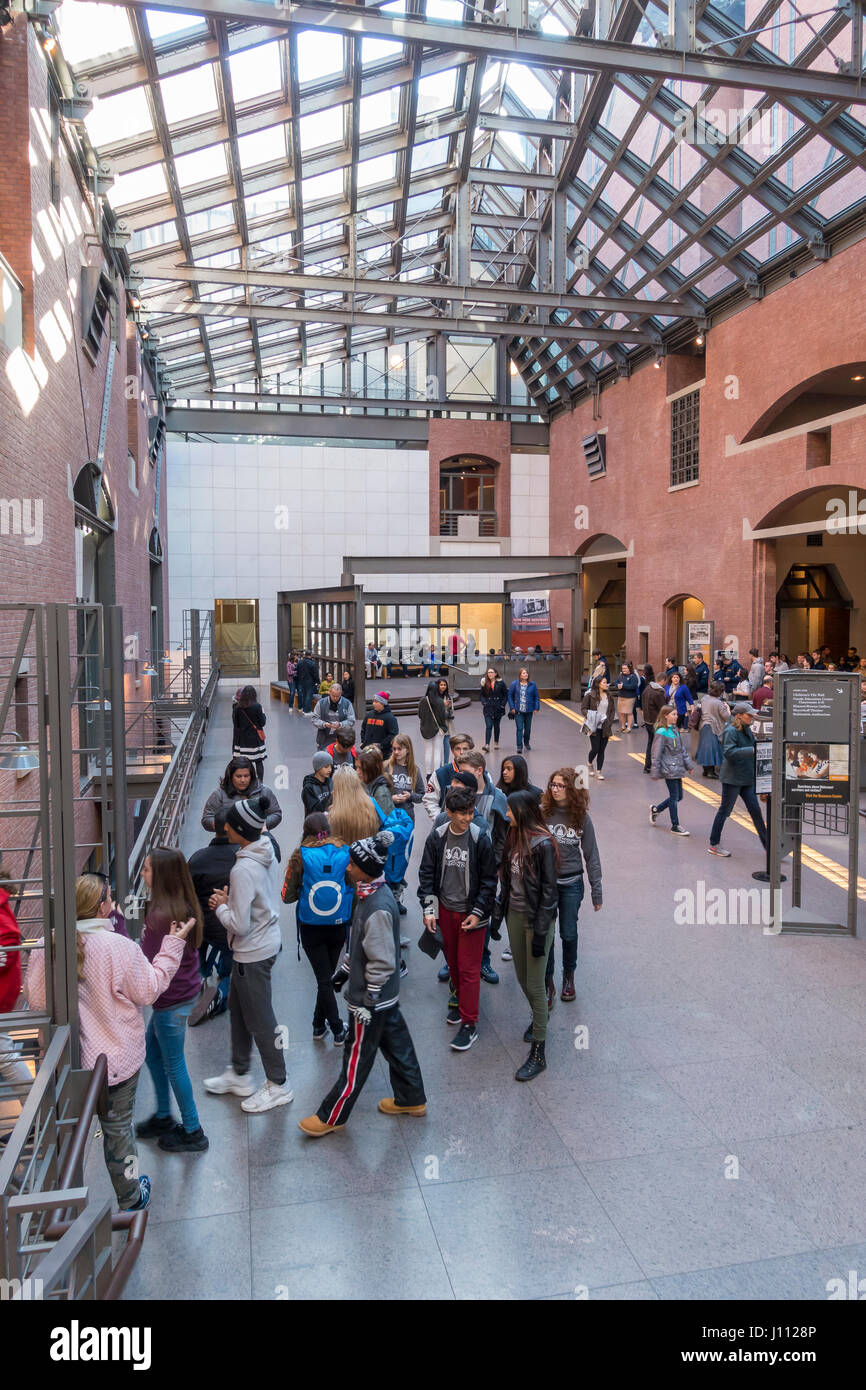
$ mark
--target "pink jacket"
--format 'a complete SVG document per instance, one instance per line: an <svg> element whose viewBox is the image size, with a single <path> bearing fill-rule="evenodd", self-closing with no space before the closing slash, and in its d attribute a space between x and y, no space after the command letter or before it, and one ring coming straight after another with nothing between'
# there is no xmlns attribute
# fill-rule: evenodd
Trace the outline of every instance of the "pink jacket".
<svg viewBox="0 0 866 1390"><path fill-rule="evenodd" d="M115 932L108 921L104 930L88 931L82 935L85 943L84 978L79 983L79 1024L82 1068L91 1069L100 1053L106 1053L108 1065L108 1085L116 1085L131 1078L141 1067L145 1058L145 1028L141 1010L143 1005L150 1004L167 988L181 961L185 943L180 937L165 936L152 963L147 960L139 946L130 939ZM45 969L44 950L32 951L24 983L24 992L32 1009L45 1009Z"/></svg>

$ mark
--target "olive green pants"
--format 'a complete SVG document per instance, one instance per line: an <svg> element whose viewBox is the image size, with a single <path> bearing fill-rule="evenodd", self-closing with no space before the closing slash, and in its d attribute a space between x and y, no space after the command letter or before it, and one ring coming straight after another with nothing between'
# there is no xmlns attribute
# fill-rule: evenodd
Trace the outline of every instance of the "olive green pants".
<svg viewBox="0 0 866 1390"><path fill-rule="evenodd" d="M546 965L555 929L555 921L550 925L545 940L545 947L541 956L535 958L531 951L533 933L527 915L509 910L507 914L507 928L514 966L518 981L531 1006L533 1019L533 1042L543 1042L546 1038L548 1015L545 975Z"/></svg>

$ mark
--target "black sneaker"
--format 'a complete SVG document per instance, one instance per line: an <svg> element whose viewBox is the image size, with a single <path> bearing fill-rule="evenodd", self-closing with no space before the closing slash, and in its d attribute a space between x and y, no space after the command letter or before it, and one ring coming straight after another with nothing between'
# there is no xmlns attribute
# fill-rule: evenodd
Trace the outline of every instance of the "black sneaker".
<svg viewBox="0 0 866 1390"><path fill-rule="evenodd" d="M406 905L398 901L398 909L400 916L406 916L408 912Z"/></svg>
<svg viewBox="0 0 866 1390"><path fill-rule="evenodd" d="M171 1116L162 1117L155 1114L148 1119L135 1125L136 1138L143 1139L157 1138L171 1132L175 1127L175 1122Z"/></svg>
<svg viewBox="0 0 866 1390"><path fill-rule="evenodd" d="M439 982L447 982L450 978L450 968L446 961L439 969L437 977Z"/></svg>
<svg viewBox="0 0 866 1390"><path fill-rule="evenodd" d="M205 1012L202 1022L211 1020L228 1010L229 1000L227 995L223 996L218 993L210 1003Z"/></svg>
<svg viewBox="0 0 866 1390"><path fill-rule="evenodd" d="M671 832L677 835L687 837L691 833L680 825L671 826Z"/></svg>
<svg viewBox="0 0 866 1390"><path fill-rule="evenodd" d="M162 1136L158 1142L160 1148L169 1152L203 1152L209 1148L209 1141L200 1126L196 1131L188 1132L179 1124L174 1126L172 1132Z"/></svg>
<svg viewBox="0 0 866 1390"><path fill-rule="evenodd" d="M343 1046L348 1036L348 1027L345 1023L341 1023L340 1029L333 1032L333 1045L336 1047Z"/></svg>
<svg viewBox="0 0 866 1390"><path fill-rule="evenodd" d="M319 1041L324 1039L329 1031L327 1023L325 1023L318 1027L314 1025L312 1035L314 1040Z"/></svg>
<svg viewBox="0 0 866 1390"><path fill-rule="evenodd" d="M449 1007L446 1016L446 1022L450 1025L455 1026L461 1024L461 1017L459 1008L455 1007Z"/></svg>
<svg viewBox="0 0 866 1390"><path fill-rule="evenodd" d="M142 1211L149 1205L151 1194L151 1181L148 1175L143 1175L138 1178L140 1195L138 1201L131 1207L124 1210L132 1212Z"/></svg>
<svg viewBox="0 0 866 1390"><path fill-rule="evenodd" d="M408 974L408 967L407 963L405 959L401 959L400 968L400 978L405 978Z"/></svg>
<svg viewBox="0 0 866 1390"><path fill-rule="evenodd" d="M463 1023L457 1035L450 1045L453 1050L468 1050L477 1038L477 1027L473 1024Z"/></svg>
<svg viewBox="0 0 866 1390"><path fill-rule="evenodd" d="M480 972L482 980L490 984L499 984L499 976L491 964L486 964L482 964Z"/></svg>

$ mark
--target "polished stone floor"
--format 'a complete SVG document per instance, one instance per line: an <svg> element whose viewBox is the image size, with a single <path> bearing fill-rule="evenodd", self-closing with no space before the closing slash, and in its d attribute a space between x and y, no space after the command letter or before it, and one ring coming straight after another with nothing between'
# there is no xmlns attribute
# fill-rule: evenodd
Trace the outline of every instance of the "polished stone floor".
<svg viewBox="0 0 866 1390"><path fill-rule="evenodd" d="M641 733L610 743L604 784L592 786L592 808L604 873L604 909L582 911L576 1003L557 1002L550 1020L547 1073L526 1086L513 1081L528 1013L510 966L493 947L501 984L483 986L479 1041L464 1055L450 1050L445 987L414 945L400 998L420 1056L429 1101L427 1118L394 1120L377 1113L376 1102L390 1091L379 1061L344 1133L310 1142L296 1122L315 1109L339 1069L340 1053L309 1037L314 988L307 959L297 960L293 912L282 908L284 949L274 973L276 1017L288 1027L293 1104L262 1116L245 1116L236 1099L207 1096L200 1081L228 1063L228 1018L223 1017L188 1033L187 1055L210 1148L204 1156L172 1157L147 1144L142 1166L154 1182L146 1243L126 1293L132 1299L568 1299L824 1299L828 1280L866 1271L866 941L765 935L760 925L689 924L675 920L675 892L750 887L761 849L748 821L725 830L732 859L720 862L705 853L716 794L711 783L693 783L680 810L689 840L648 823L652 783L641 772ZM268 782L289 782L278 837L285 857L298 840L302 816L298 790L315 745L308 719L270 702ZM545 706L537 717L530 763L539 783L558 765L583 762L585 740L568 704ZM228 694L215 708L182 846L188 853L206 841L197 818L231 751ZM843 912L831 841L814 841L804 890L825 915ZM88 1172L98 1190L110 1193L96 1144ZM152 1112L152 1085L144 1072L139 1088L138 1113ZM481 741L480 711L475 704L458 719ZM416 899L410 896L409 935L421 931ZM507 724L493 771L514 737ZM412 886L423 839L417 836Z"/></svg>

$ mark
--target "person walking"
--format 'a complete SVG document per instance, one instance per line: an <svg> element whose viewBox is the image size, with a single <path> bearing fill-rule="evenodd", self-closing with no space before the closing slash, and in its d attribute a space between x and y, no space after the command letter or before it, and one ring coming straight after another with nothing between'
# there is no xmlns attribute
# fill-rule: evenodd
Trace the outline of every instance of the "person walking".
<svg viewBox="0 0 866 1390"><path fill-rule="evenodd" d="M529 1056L515 1074L517 1081L531 1080L546 1068L545 1046L549 1012L545 979L547 961L553 941L558 905L559 856L556 842L546 826L539 803L526 790L512 795L508 803L509 830L500 872L500 896L494 911L494 928L504 917L518 982L532 1009L532 1022L523 1039L532 1043Z"/></svg>
<svg viewBox="0 0 866 1390"><path fill-rule="evenodd" d="M201 820L202 827L211 833L215 831L216 814L221 811L227 813L233 803L240 799L257 796L263 800L267 808L266 824L269 832L282 822L282 811L274 792L269 788L263 785L256 771L255 764L248 757L234 757L228 764L219 785L206 801Z"/></svg>
<svg viewBox="0 0 866 1390"><path fill-rule="evenodd" d="M474 822L475 794L469 787L450 786L444 802L448 823L434 828L426 840L418 878L418 893L426 929L434 933L439 926L456 1005L449 1003L446 1022L461 1026L450 1046L455 1050L468 1050L476 1040L480 997L481 964L487 926L496 893L497 866L490 837Z"/></svg>
<svg viewBox="0 0 866 1390"><path fill-rule="evenodd" d="M319 682L319 674L318 667L309 650L305 650L297 665L296 679L298 687L299 710L308 715L312 711L315 692Z"/></svg>
<svg viewBox="0 0 866 1390"><path fill-rule="evenodd" d="M193 913L182 922L172 921L151 961L127 935L116 930L111 918L113 906L108 879L88 873L75 880L76 913L75 936L77 957L78 1017L82 1069L91 1070L101 1053L107 1060L107 1089L97 1102L106 1165L120 1211L141 1211L149 1205L152 1180L138 1172L138 1157L133 1116L137 1087L146 1052L143 1006L153 1003L170 987L184 957L189 937L200 923ZM45 946L31 952L23 991L31 1010L42 1012L46 1009ZM163 1126L153 1133L167 1133ZM174 1127L169 1115L168 1132Z"/></svg>
<svg viewBox="0 0 866 1390"><path fill-rule="evenodd" d="M299 1121L299 1128L310 1137L320 1137L345 1127L379 1051L388 1064L393 1095L379 1100L378 1111L388 1115L423 1116L426 1112L426 1100L420 1068L411 1036L399 1005L399 915L396 903L384 880L384 867L392 837L389 831L381 831L374 837L353 842L349 847L349 863L345 875L356 891L348 944L334 977L334 988L338 991L346 985L349 1027L340 1076L315 1113Z"/></svg>
<svg viewBox="0 0 866 1390"><path fill-rule="evenodd" d="M559 861L557 874L558 924L562 955L562 984L561 999L567 1003L576 999L574 981L578 952L578 917L584 894L584 864L589 880L593 907L596 912L601 910L603 900L601 863L593 823L588 813L590 801L588 790L577 786L573 769L566 767L551 773L541 804L542 816L558 847ZM545 978L548 1012L552 1008L555 997L555 939L552 939L546 965Z"/></svg>
<svg viewBox="0 0 866 1390"><path fill-rule="evenodd" d="M495 668L490 666L481 683L481 706L485 724L484 742L482 751L486 753L490 751L491 735L492 734L494 750L499 748L501 721L506 712L508 701L508 688Z"/></svg>
<svg viewBox="0 0 866 1390"><path fill-rule="evenodd" d="M603 675L594 677L582 700L581 707L585 718L584 729L589 732L590 748L588 759L589 775L601 780L605 780L602 770L604 764L606 747L611 735L614 709L607 678Z"/></svg>
<svg viewBox="0 0 866 1390"><path fill-rule="evenodd" d="M220 1075L205 1079L205 1089L212 1094L233 1094L242 1097L241 1108L248 1113L260 1113L291 1102L294 1096L287 1082L284 1049L279 1046L280 1035L272 1004L271 973L281 945L278 908L280 891L278 862L265 829L265 808L259 797L234 803L226 818L227 837L239 848L227 885L211 894L210 905L225 929L234 956L229 995L232 1064ZM267 1078L257 1090L249 1074L253 1039L260 1054Z"/></svg>
<svg viewBox="0 0 866 1390"><path fill-rule="evenodd" d="M500 788L495 787L487 770L484 755L475 749L463 755L458 765L459 773L470 773L475 780L476 792L475 812L482 817L489 830L497 868L501 861L508 829L507 810L507 798ZM489 947L491 931L488 924L481 964L481 979L490 984L499 984L499 976L492 964Z"/></svg>
<svg viewBox="0 0 866 1390"><path fill-rule="evenodd" d="M751 729L754 713L750 703L740 702L733 706L731 722L722 733L723 760L719 774L721 785L721 801L710 831L709 852L719 857L730 857L730 851L722 849L720 842L725 822L731 814L739 796L748 811L764 849L767 844L767 833L755 787L755 739Z"/></svg>
<svg viewBox="0 0 866 1390"><path fill-rule="evenodd" d="M297 660L297 654L291 650L286 662L286 677L289 697L288 701L290 709L293 713L296 690Z"/></svg>
<svg viewBox="0 0 866 1390"><path fill-rule="evenodd" d="M361 733L361 747L376 745L381 749L383 761L387 762L390 757L393 738L399 731L398 721L390 709L390 692L381 691L373 696L371 713L366 716L362 724Z"/></svg>
<svg viewBox="0 0 866 1390"><path fill-rule="evenodd" d="M639 689L640 682L632 662L628 661L621 664L620 673L612 686L616 696L617 712L622 732L626 734L631 733L635 727L634 711Z"/></svg>
<svg viewBox="0 0 866 1390"><path fill-rule="evenodd" d="M226 833L226 810L217 810L214 820L215 835L207 846L194 852L188 862L189 872L202 913L203 939L199 949L202 990L189 1015L188 1026L193 1027L218 1016L227 1010L233 958L225 930L210 905L210 898L214 890L228 882L238 848L230 842ZM209 983L215 969L217 976L217 985Z"/></svg>
<svg viewBox="0 0 866 1390"><path fill-rule="evenodd" d="M730 716L729 706L723 698L724 688L719 682L711 681L708 692L702 699L699 707L701 712L700 733L694 761L703 768L703 777L714 780L718 779L718 770L723 760L721 738Z"/></svg>
<svg viewBox="0 0 866 1390"><path fill-rule="evenodd" d="M441 677L429 680L424 696L419 700L418 711L421 736L424 748L424 770L429 778L441 762L448 761L447 743L449 736L449 725L453 720L453 704L449 691L448 678Z"/></svg>
<svg viewBox="0 0 866 1390"><path fill-rule="evenodd" d="M247 757L252 763L259 781L264 782L264 762L267 756L264 728L267 717L258 701L256 689L251 686L245 686L240 691L232 710L233 732L233 757Z"/></svg>
<svg viewBox="0 0 866 1390"><path fill-rule="evenodd" d="M694 703L693 697L683 678L676 672L671 674L670 681L666 689L667 702L674 705L677 715L677 724L680 729L685 728L689 712Z"/></svg>
<svg viewBox="0 0 866 1390"><path fill-rule="evenodd" d="M342 688L336 681L330 687L327 693L320 697L313 712L312 723L316 731L316 751L323 751L334 739L339 728L344 727L354 727L356 716L352 705L342 692Z"/></svg>
<svg viewBox="0 0 866 1390"><path fill-rule="evenodd" d="M353 907L353 888L345 881L349 858L348 846L331 833L327 816L315 811L304 819L301 843L290 857L282 889L282 901L288 904L295 903L299 943L307 957L317 982L317 995L312 1024L312 1036L315 1041L324 1040L330 1027L334 1046L342 1046L346 1041L347 1029L341 1018L332 980L346 945L348 927Z"/></svg>
<svg viewBox="0 0 866 1390"><path fill-rule="evenodd" d="M533 714L540 708L540 702L537 684L531 679L527 668L521 667L518 678L511 683L508 692L508 719L514 718L516 725L517 752L522 754L524 746L531 752L530 740Z"/></svg>
<svg viewBox="0 0 866 1390"><path fill-rule="evenodd" d="M326 812L331 804L333 791L333 772L334 768L332 756L326 749L314 754L312 761L312 771L304 776L301 792L305 815L309 815L315 812Z"/></svg>
<svg viewBox="0 0 866 1390"><path fill-rule="evenodd" d="M139 947L151 963L156 959L174 923L194 919L194 927L186 935L183 956L170 984L154 1002L146 1031L146 1064L156 1092L156 1110L153 1116L135 1129L139 1138L158 1138L159 1147L170 1152L185 1153L205 1151L210 1144L201 1127L184 1051L187 1023L201 989L200 950L203 940L203 917L187 863L179 849L159 846L151 850L144 863L141 877L150 894ZM171 1114L172 1091L180 1109L181 1123L176 1125Z"/></svg>
<svg viewBox="0 0 866 1390"><path fill-rule="evenodd" d="M643 773L650 776L652 743L655 735L655 727L659 712L666 702L664 687L656 680L653 667L647 663L644 668L645 685L641 698L641 706L647 738Z"/></svg>
<svg viewBox="0 0 866 1390"><path fill-rule="evenodd" d="M669 796L662 802L650 806L650 822L656 826L659 813L665 809L669 811L672 833L685 837L690 833L678 823L678 804L682 797L682 779L693 767L691 759L686 751L683 737L677 725L677 711L673 705L664 705L658 716L652 751L652 780L665 780Z"/></svg>

